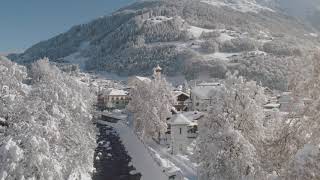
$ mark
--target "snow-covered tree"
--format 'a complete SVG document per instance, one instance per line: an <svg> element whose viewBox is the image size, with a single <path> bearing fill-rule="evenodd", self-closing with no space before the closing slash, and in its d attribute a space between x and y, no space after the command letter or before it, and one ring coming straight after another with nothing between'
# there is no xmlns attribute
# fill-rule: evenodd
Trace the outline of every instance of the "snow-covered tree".
<svg viewBox="0 0 320 180"><path fill-rule="evenodd" d="M166 119L171 116L171 112L170 111L172 106L173 100L169 84L166 81L164 77L158 76L154 76L154 78L149 82L142 81L134 86L130 93L131 100L128 106L128 110L133 113L134 119L134 128L137 133L140 137L144 139L154 137L158 137L165 133L167 129Z"/></svg>
<svg viewBox="0 0 320 180"><path fill-rule="evenodd" d="M229 74L225 84L225 87L214 92L215 102L215 106L211 108L206 118L198 122L200 131L198 142L199 153L198 154L198 160L200 164L199 171L199 178L203 180L226 179L259 179L263 174L259 157L259 142L262 138L264 133L263 122L264 117L263 112L262 105L265 101L265 97L263 93L263 89L254 82L247 82L241 77Z"/></svg>
<svg viewBox="0 0 320 180"><path fill-rule="evenodd" d="M6 59L1 59L0 62L0 88L5 90L0 92L0 118L5 119L9 126L5 128L3 133L0 132L0 179L12 180L17 179L37 179L41 180L54 179L61 180L90 179L90 175L93 169L93 157L95 145L95 130L91 120L91 108L93 98L87 88L54 66L50 65L47 59L40 60L34 63L28 74L25 67L17 65Z"/></svg>
<svg viewBox="0 0 320 180"><path fill-rule="evenodd" d="M320 167L319 169L320 159L319 147L320 141L320 125L319 127L320 115L319 111L320 103L319 97L320 95L320 53L318 52L314 54L311 62L309 61L309 66L295 66L294 70L296 73L295 78L292 78L294 86L292 86L296 96L301 97L309 98L309 104L305 108L303 114L291 121L290 126L292 126L292 134L294 135L289 136L290 148L294 150L295 154L293 154L284 171L285 172L283 176L287 179L300 179L305 180L309 179L314 180L320 178ZM306 69L311 70L306 72ZM297 78L302 76L303 78Z"/></svg>
<svg viewBox="0 0 320 180"><path fill-rule="evenodd" d="M309 103L304 106L301 106L299 111L294 111L285 116L276 116L272 119L267 121L263 116L262 105L265 99L261 88L252 82L246 82L239 78L229 75L227 79L224 91L215 92L214 96L217 103L211 110L205 119L199 122L199 127L200 133L198 143L199 152L198 155L200 166L199 171L200 179L291 179L307 180L312 179L319 179L320 175L319 173L320 155L319 150L320 138L319 113L320 101L318 97L320 96L320 55L316 54L313 59L313 63L300 63L293 65L293 70L297 74L291 78L289 85L294 92L293 95L294 103L300 99L307 98Z"/></svg>

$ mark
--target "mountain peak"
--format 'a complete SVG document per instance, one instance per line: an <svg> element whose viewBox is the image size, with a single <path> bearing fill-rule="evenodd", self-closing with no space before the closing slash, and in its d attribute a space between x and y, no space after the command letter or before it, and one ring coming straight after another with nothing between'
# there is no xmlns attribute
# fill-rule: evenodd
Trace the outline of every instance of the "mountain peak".
<svg viewBox="0 0 320 180"><path fill-rule="evenodd" d="M227 7L246 13L246 12L250 12L257 13L261 11L274 11L270 8L266 7L259 4L254 0L199 0L202 2L206 3L210 5L216 6L220 7L219 6Z"/></svg>

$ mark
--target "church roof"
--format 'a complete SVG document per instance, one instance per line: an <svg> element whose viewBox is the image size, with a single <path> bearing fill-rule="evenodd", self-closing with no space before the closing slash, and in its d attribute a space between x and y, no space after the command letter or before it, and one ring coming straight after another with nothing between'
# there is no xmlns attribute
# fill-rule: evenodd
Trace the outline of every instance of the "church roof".
<svg viewBox="0 0 320 180"><path fill-rule="evenodd" d="M151 82L151 79L147 77L137 76L136 77L137 79L141 81L147 82L147 83Z"/></svg>

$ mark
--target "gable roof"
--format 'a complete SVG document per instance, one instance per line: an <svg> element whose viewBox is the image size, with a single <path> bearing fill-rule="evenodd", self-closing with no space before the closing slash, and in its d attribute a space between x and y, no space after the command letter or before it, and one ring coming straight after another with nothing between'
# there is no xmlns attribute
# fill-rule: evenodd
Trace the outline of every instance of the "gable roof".
<svg viewBox="0 0 320 180"><path fill-rule="evenodd" d="M138 80L143 81L148 83L151 82L151 79L146 77L139 76L135 76Z"/></svg>
<svg viewBox="0 0 320 180"><path fill-rule="evenodd" d="M124 96L128 95L128 92L120 89L116 89L110 88L112 89L108 89L107 95L112 96Z"/></svg>
<svg viewBox="0 0 320 180"><path fill-rule="evenodd" d="M188 118L183 115L184 114L179 113L179 114L174 115L171 119L169 123L172 125L187 125L191 124L191 122Z"/></svg>
<svg viewBox="0 0 320 180"><path fill-rule="evenodd" d="M186 95L184 96L190 97L190 95L184 92L180 91L173 91L173 95L176 97L182 95Z"/></svg>

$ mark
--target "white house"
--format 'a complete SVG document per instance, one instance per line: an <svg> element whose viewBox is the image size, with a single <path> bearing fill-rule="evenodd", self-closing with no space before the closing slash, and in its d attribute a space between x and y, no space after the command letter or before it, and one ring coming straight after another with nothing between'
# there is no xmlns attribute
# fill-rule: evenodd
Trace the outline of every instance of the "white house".
<svg viewBox="0 0 320 180"><path fill-rule="evenodd" d="M115 108L119 109L123 109L128 104L129 100L128 92L124 90L120 89L118 89L110 88L98 94L98 105L101 107L105 107L111 109Z"/></svg>
<svg viewBox="0 0 320 180"><path fill-rule="evenodd" d="M191 121L182 114L180 113L175 115L171 118L171 119L169 123L171 128L171 144L172 154L184 153L185 151L185 149L188 144L188 127L191 123Z"/></svg>
<svg viewBox="0 0 320 180"><path fill-rule="evenodd" d="M213 103L212 91L217 90L217 89L222 87L223 86L219 83L202 83L197 85L191 89L191 100L192 102L191 109L195 111L207 111L209 106L211 106L214 102Z"/></svg>

